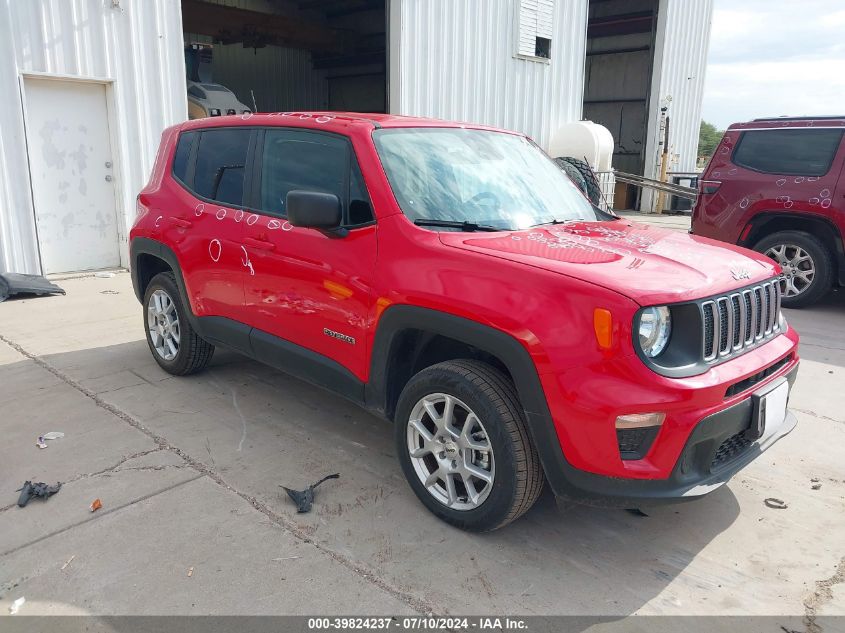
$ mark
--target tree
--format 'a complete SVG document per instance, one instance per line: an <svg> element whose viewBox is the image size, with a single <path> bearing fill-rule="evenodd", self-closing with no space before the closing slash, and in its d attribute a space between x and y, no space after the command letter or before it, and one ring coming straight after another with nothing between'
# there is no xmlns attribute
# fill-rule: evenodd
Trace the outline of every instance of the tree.
<svg viewBox="0 0 845 633"><path fill-rule="evenodd" d="M700 126L698 154L699 158L708 159L714 152L724 134L724 130L718 130L715 125L702 120Z"/></svg>

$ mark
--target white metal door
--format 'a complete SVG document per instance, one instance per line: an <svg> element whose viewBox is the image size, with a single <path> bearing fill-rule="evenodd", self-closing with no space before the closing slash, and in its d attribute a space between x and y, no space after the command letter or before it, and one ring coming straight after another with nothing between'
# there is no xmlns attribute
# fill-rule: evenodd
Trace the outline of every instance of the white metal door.
<svg viewBox="0 0 845 633"><path fill-rule="evenodd" d="M111 147L105 84L47 79L25 78L26 133L36 222L43 274L77 271L119 266L120 262L112 151Z"/></svg>

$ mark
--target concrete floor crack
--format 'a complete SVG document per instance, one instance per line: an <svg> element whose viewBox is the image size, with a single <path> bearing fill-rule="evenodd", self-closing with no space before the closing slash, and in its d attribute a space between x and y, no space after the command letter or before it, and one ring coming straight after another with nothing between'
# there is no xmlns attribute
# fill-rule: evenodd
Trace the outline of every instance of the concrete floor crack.
<svg viewBox="0 0 845 633"><path fill-rule="evenodd" d="M361 578L422 614L446 613L442 607L437 608L426 599L396 587L365 565L315 540L292 520L276 512L265 503L250 495L235 488L225 481L219 473L202 462L192 457L179 448L169 443L167 439L148 428L138 419L114 405L106 401L99 395L42 358L30 352L15 342L0 334L0 340L36 364L90 399L97 405L146 435L156 443L158 448L151 451L166 449L177 455L200 474L206 476L220 486L237 495L296 539L312 546L323 554ZM11 552L3 552L2 556Z"/></svg>
<svg viewBox="0 0 845 633"><path fill-rule="evenodd" d="M815 591L809 597L804 600L806 633L821 633L824 629L815 622L819 609L829 602L833 599L833 586L840 584L845 583L845 557L842 557L836 567L833 574L828 578L816 581Z"/></svg>

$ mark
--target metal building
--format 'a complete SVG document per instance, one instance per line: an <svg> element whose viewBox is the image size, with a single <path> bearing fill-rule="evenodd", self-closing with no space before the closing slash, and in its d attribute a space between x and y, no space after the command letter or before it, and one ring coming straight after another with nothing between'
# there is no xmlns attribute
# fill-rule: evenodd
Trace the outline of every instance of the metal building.
<svg viewBox="0 0 845 633"><path fill-rule="evenodd" d="M0 113L0 271L52 274L127 265L126 236L134 218L135 196L149 175L162 129L187 118L189 93L211 103L222 85L234 93L233 100L258 111L340 110L381 111L478 122L524 131L544 147L560 125L586 117L608 127L615 139L614 167L654 177L658 172L662 123L669 117L671 169L681 171L694 168L712 0L0 0L0 86L5 96Z"/></svg>

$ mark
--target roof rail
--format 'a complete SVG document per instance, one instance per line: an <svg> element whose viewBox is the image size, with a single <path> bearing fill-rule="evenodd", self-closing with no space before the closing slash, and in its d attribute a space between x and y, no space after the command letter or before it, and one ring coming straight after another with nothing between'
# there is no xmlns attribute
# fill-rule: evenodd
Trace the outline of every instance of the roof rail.
<svg viewBox="0 0 845 633"><path fill-rule="evenodd" d="M822 115L818 116L802 116L794 117L786 116L766 117L753 119L754 122L767 121L795 121L818 120L826 120L841 119L845 120L845 115Z"/></svg>

